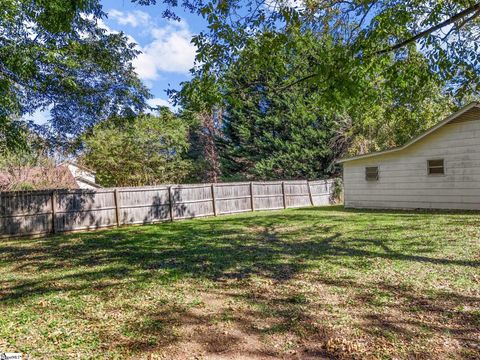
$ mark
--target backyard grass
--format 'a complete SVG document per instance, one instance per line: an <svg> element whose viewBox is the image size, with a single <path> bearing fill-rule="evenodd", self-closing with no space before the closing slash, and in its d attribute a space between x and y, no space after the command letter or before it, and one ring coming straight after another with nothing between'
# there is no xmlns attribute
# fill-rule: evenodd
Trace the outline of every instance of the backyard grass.
<svg viewBox="0 0 480 360"><path fill-rule="evenodd" d="M335 207L251 213L45 238L0 241L0 351L22 352L31 358L80 359L261 359L276 358L299 359L333 358L384 359L439 359L456 358L471 359L480 357L480 213L353 211Z"/></svg>

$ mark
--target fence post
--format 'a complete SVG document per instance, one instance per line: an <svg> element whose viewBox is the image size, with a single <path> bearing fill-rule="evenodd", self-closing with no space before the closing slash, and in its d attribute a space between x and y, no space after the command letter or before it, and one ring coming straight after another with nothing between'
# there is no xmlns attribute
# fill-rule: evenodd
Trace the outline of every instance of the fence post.
<svg viewBox="0 0 480 360"><path fill-rule="evenodd" d="M52 217L52 232L54 235L57 231L56 226L56 203L57 195L55 190L53 190L51 194L51 199Z"/></svg>
<svg viewBox="0 0 480 360"><path fill-rule="evenodd" d="M254 201L253 186L253 182L250 182L250 187L251 203L251 211L252 211L256 210L254 208Z"/></svg>
<svg viewBox="0 0 480 360"><path fill-rule="evenodd" d="M215 191L215 186L212 182L211 187L212 200L214 216L217 216L216 200Z"/></svg>
<svg viewBox="0 0 480 360"><path fill-rule="evenodd" d="M168 187L169 199L169 204L170 220L172 221L174 220L173 213L173 198L172 193L171 186Z"/></svg>
<svg viewBox="0 0 480 360"><path fill-rule="evenodd" d="M310 185L310 183L307 179L307 184L309 197L311 205L312 206L314 206L313 198Z"/></svg>
<svg viewBox="0 0 480 360"><path fill-rule="evenodd" d="M281 185L282 189L283 202L283 206L285 210L287 208L286 201L285 184L286 183L282 181Z"/></svg>
<svg viewBox="0 0 480 360"><path fill-rule="evenodd" d="M116 219L117 227L121 226L120 225L120 213L119 206L120 208L119 201L118 190L116 187L114 190L114 199L116 215Z"/></svg>

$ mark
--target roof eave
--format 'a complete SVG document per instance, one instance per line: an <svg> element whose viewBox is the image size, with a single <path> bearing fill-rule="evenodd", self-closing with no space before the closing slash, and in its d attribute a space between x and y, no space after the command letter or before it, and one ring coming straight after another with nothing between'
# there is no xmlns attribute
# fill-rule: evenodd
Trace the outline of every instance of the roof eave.
<svg viewBox="0 0 480 360"><path fill-rule="evenodd" d="M460 116L467 111L475 107L480 107L480 103L476 102L472 102L462 108L426 131L408 142L400 147L389 149L384 151L374 152L362 155L346 158L341 159L336 161L336 163L343 163L351 161L359 160L391 153L401 151L419 141L428 135L432 133L455 119Z"/></svg>
<svg viewBox="0 0 480 360"><path fill-rule="evenodd" d="M75 179L77 182L80 181L89 185L93 186L97 188L102 188L102 186L83 177L79 176L75 177Z"/></svg>
<svg viewBox="0 0 480 360"><path fill-rule="evenodd" d="M67 160L60 163L59 166L65 164L74 166L80 169L93 174L94 175L96 175L96 171L90 169L82 165L80 165L75 162L68 160Z"/></svg>

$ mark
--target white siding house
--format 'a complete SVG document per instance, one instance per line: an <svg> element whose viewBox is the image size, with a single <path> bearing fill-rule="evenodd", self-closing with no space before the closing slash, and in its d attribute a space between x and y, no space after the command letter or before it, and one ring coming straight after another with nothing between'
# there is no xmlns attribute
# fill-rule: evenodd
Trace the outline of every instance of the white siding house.
<svg viewBox="0 0 480 360"><path fill-rule="evenodd" d="M77 164L72 162L63 162L63 165L67 166L69 170L73 176L77 184L80 189L97 189L102 187L96 183L95 172Z"/></svg>
<svg viewBox="0 0 480 360"><path fill-rule="evenodd" d="M480 103L471 103L410 142L401 147L381 152L368 154L340 160L343 165L345 207L349 208L448 209L480 209Z"/></svg>

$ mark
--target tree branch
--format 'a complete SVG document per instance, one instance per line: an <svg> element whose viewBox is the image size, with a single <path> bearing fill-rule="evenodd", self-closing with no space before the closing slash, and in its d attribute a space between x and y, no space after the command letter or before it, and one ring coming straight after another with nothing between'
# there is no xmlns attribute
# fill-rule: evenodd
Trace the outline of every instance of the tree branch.
<svg viewBox="0 0 480 360"><path fill-rule="evenodd" d="M350 41L353 37L355 32L359 29L360 29L363 24L363 23L373 7L376 5L377 1L372 1L372 2L368 7L364 13L362 17L358 23L350 32L350 34L347 41L347 44L351 42Z"/></svg>
<svg viewBox="0 0 480 360"><path fill-rule="evenodd" d="M285 90L299 83L303 82L319 75L316 73L313 74L311 74L296 80L277 89L276 91L280 91Z"/></svg>
<svg viewBox="0 0 480 360"><path fill-rule="evenodd" d="M375 52L374 55L382 55L398 49L403 47L408 44L415 41L440 29L444 27L457 21L461 20L470 15L472 15L466 19L459 25L457 29L459 29L467 23L471 21L480 15L480 3L476 3L468 8L454 15L448 19L423 31L412 37L385 49ZM281 91L286 90L291 87L297 84L308 80L318 75L319 74L310 74L278 88L277 91Z"/></svg>
<svg viewBox="0 0 480 360"><path fill-rule="evenodd" d="M411 37L392 46L379 51L375 52L375 55L382 55L398 49L403 47L408 44L428 35L444 27L464 18L472 13L476 13L471 17L467 20L469 21L476 17L480 14L480 3L476 3L468 8L454 15L448 19L421 32L416 35Z"/></svg>

